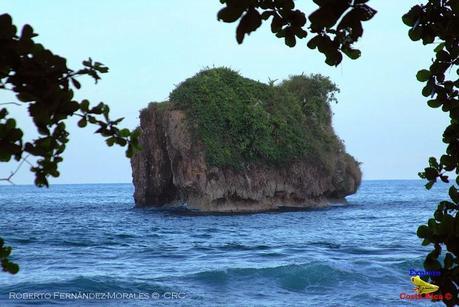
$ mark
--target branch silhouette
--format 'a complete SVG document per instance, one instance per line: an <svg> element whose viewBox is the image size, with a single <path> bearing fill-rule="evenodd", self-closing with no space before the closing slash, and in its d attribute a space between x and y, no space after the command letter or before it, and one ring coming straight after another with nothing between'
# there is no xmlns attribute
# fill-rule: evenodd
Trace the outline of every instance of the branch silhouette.
<svg viewBox="0 0 459 307"><path fill-rule="evenodd" d="M30 156L28 154L26 157L22 158L20 162L16 168L8 177L4 178L0 178L0 181L6 181L13 185L15 185L15 183L11 180L20 169L24 163L26 163L31 166L33 167L32 163L31 163L26 159Z"/></svg>
<svg viewBox="0 0 459 307"><path fill-rule="evenodd" d="M20 106L20 104L16 102L6 102L4 103L0 103L0 105L15 105Z"/></svg>

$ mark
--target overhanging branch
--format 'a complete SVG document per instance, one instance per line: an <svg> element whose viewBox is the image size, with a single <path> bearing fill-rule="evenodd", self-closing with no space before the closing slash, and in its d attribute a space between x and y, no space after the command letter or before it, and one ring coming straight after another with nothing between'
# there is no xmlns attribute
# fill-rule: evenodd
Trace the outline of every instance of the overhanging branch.
<svg viewBox="0 0 459 307"><path fill-rule="evenodd" d="M24 163L26 163L30 165L30 166L34 166L26 159L30 156L28 154L26 157L22 158L16 169L12 172L11 173L8 177L4 178L0 178L0 181L4 181L8 182L13 185L15 185L15 184L12 180L12 179L14 176L20 169Z"/></svg>

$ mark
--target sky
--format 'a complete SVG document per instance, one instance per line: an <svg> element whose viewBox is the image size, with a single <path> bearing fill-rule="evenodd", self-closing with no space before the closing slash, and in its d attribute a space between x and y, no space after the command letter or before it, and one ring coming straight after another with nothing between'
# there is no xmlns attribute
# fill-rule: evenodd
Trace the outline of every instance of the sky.
<svg viewBox="0 0 459 307"><path fill-rule="evenodd" d="M345 143L348 152L362 163L364 179L417 179L417 173L425 167L429 156L439 156L445 147L441 140L441 135L448 122L447 116L437 109L430 109L426 104L426 100L420 93L422 86L415 77L417 71L430 65L434 46L424 46L419 42L412 42L407 35L408 28L401 22L401 17L416 1L372 0L368 3L379 12L373 19L364 23L364 35L357 45L362 51L362 57L354 61L346 58L339 67L331 67L324 63L324 56L317 51L308 49L305 40L297 42L296 47L290 48L272 34L267 24L246 38L241 46L235 40L235 25L217 21L216 15L221 5L218 0L185 1L181 0L134 0L130 1L108 0L69 0L65 1L53 0L3 0L0 13L10 13L16 25L30 24L39 35L36 39L57 54L67 58L69 67L75 69L81 68L81 61L90 57L107 65L111 69L97 85L88 78L82 81L83 87L75 96L80 99L87 98L93 103L104 102L110 105L113 118L125 117L122 127L135 128L139 123L139 111L153 101L164 101L177 84L206 67L227 66L250 78L264 82L273 79L281 80L295 74L321 73L330 77L341 89L337 104L332 106L334 114L333 122L336 133ZM108 148L101 137L95 134L93 128L78 129L75 121L69 120L70 140L60 168L61 176L50 180L51 184L70 183L124 183L132 181L130 164L120 147ZM24 106L14 106L9 110L17 119L29 139L37 133ZM33 176L26 166L13 177L16 184L33 184ZM315 7L311 0L296 0L296 6L310 13ZM6 177L16 167L14 163L1 163L0 177ZM0 93L0 101L12 101L8 93Z"/></svg>

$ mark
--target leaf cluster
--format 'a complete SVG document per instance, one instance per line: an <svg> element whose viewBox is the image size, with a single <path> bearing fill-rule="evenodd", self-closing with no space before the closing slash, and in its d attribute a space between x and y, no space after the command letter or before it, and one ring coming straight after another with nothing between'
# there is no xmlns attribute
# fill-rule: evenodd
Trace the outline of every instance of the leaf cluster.
<svg viewBox="0 0 459 307"><path fill-rule="evenodd" d="M308 31L314 35L309 41L307 46L312 49L317 49L326 56L326 63L333 66L339 65L343 58L343 53L351 59L358 59L362 53L353 46L363 34L363 28L362 23L369 20L376 14L376 10L367 5L368 0L313 0L319 7L307 17L305 13L295 8L294 0L252 0L248 1L230 0L219 0L225 6L218 12L217 19L230 23L239 21L236 31L236 38L238 43L242 43L245 36L258 29L264 21L271 19L271 31L279 38L283 38L286 45L294 48L297 39L303 39L308 35ZM309 18L309 27L306 26Z"/></svg>
<svg viewBox="0 0 459 307"><path fill-rule="evenodd" d="M81 118L77 125L84 128L88 123L98 126L96 133L101 134L109 145L117 144L121 146L127 146L126 156L130 157L138 146L138 132L132 133L127 129L119 129L117 126L123 118L113 120L109 118L109 106L101 102L95 106L90 106L89 100L78 101L74 100L74 90L82 87L77 77L89 76L97 82L100 78L100 74L107 73L109 69L100 62L93 62L91 58L83 62L83 68L73 71L67 67L66 59L54 54L42 45L33 40L37 35L30 25L25 25L19 33L11 18L8 14L2 14L0 18L0 89L13 92L16 96L21 105L26 105L30 116L37 129L39 136L33 140L27 141L23 139L23 131L18 127L14 118L8 117L8 111L6 107L0 108L0 162L9 162L12 158L19 161L25 153L37 157L36 164L30 168L35 175L35 185L40 186L48 186L48 176L59 177L58 164L63 161L62 154L65 150L69 135L65 122L69 117L76 116Z"/></svg>
<svg viewBox="0 0 459 307"><path fill-rule="evenodd" d="M19 271L19 267L16 263L12 262L8 259L12 251L12 249L10 246L6 246L4 245L4 241L1 237L0 240L0 260L3 271L8 273L15 274Z"/></svg>
<svg viewBox="0 0 459 307"><path fill-rule="evenodd" d="M446 151L438 160L434 157L429 158L429 165L418 175L428 181L425 187L429 189L439 180L448 183L450 173L454 173L456 186L459 183L459 42L459 1L454 0L444 1L429 0L426 4L413 6L402 18L403 22L410 27L408 34L413 41L421 41L425 45L435 43L434 56L430 67L421 70L416 74L417 80L426 84L421 92L423 96L430 98L427 103L431 108L438 108L449 114L450 122L443 133L443 142L447 145ZM430 219L426 225L421 225L418 229L418 236L424 239L423 245L434 244L434 249L427 257L424 264L427 269L441 270L442 274L438 277L431 277L439 287L443 294L448 292L452 294L452 299L443 301L449 305L459 304L459 191L453 184L449 190L449 200L440 202L434 214L434 218ZM440 258L444 249L447 251L441 264Z"/></svg>

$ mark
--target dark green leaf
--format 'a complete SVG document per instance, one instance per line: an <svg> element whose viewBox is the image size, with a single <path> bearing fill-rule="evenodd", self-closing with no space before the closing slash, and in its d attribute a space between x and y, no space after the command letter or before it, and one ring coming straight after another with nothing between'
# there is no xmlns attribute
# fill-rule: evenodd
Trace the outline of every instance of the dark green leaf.
<svg viewBox="0 0 459 307"><path fill-rule="evenodd" d="M233 22L239 19L241 16L243 12L243 8L234 6L227 6L220 10L217 15L218 20L221 20L225 22Z"/></svg>
<svg viewBox="0 0 459 307"><path fill-rule="evenodd" d="M423 82L428 81L431 76L431 72L428 70L424 69L419 71L418 72L416 75L417 80L421 82Z"/></svg>

